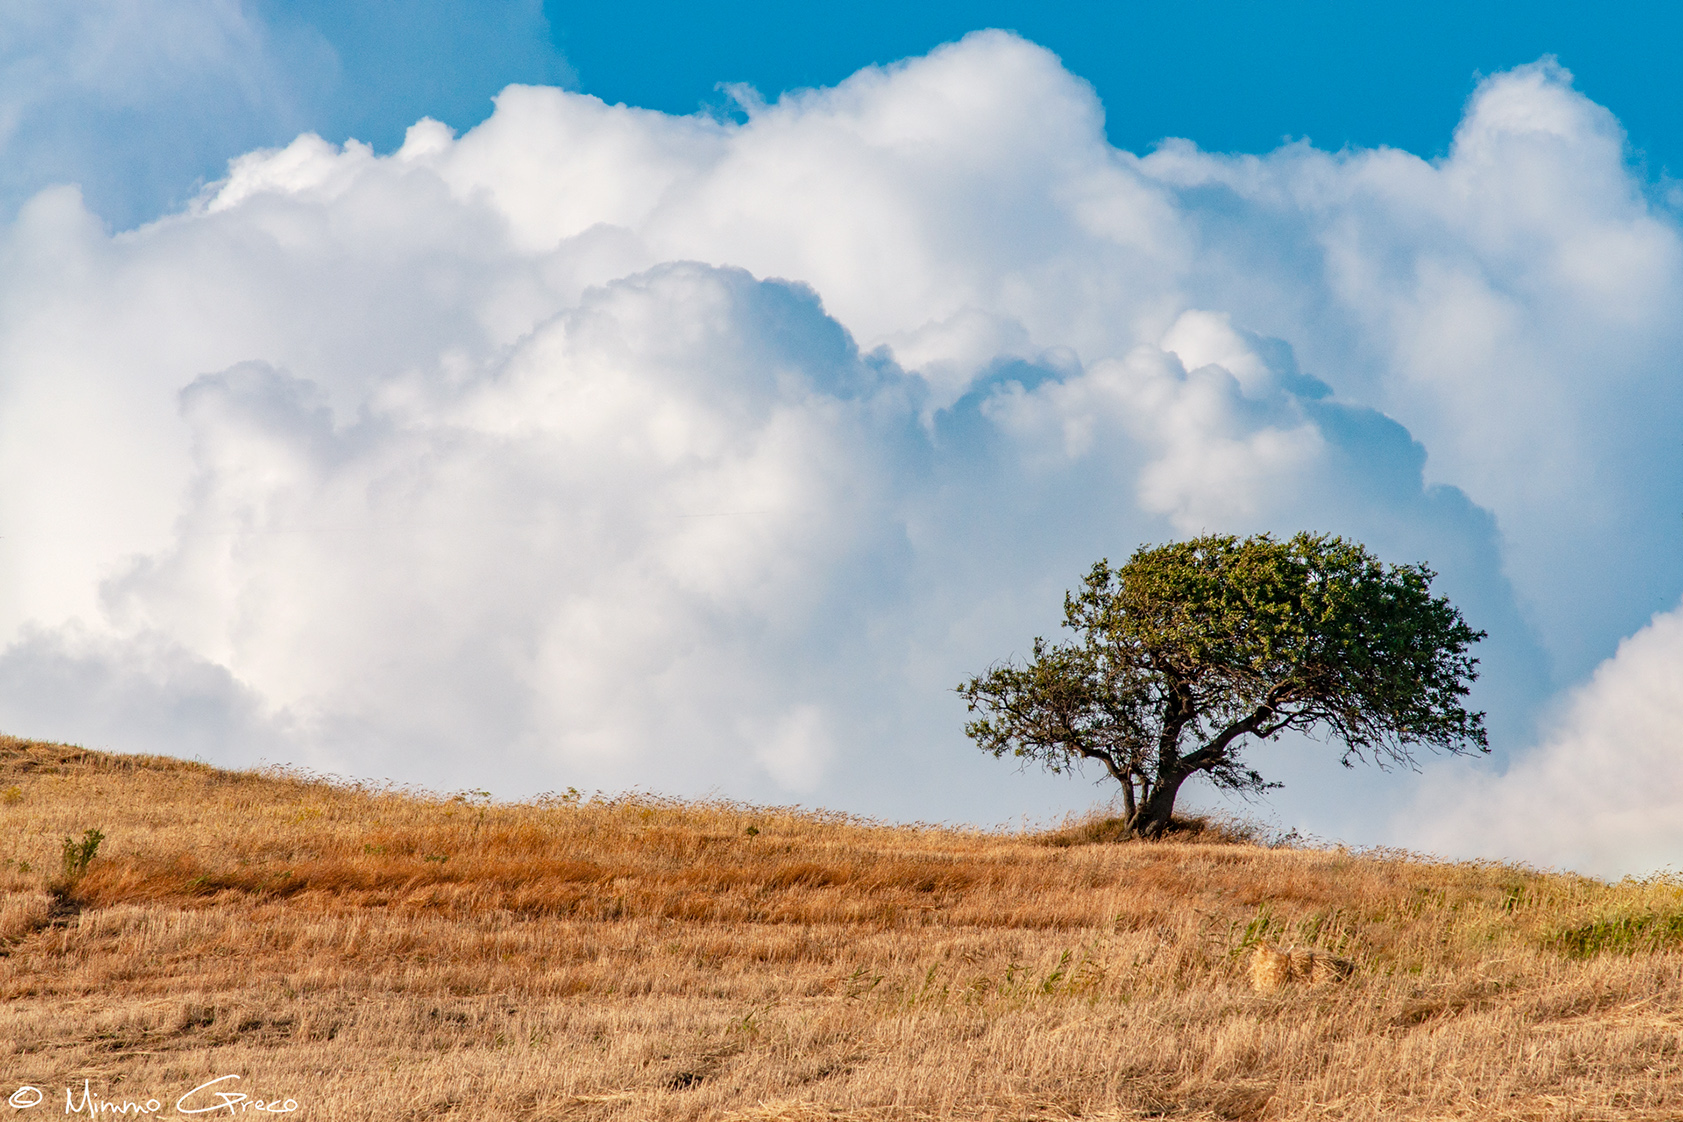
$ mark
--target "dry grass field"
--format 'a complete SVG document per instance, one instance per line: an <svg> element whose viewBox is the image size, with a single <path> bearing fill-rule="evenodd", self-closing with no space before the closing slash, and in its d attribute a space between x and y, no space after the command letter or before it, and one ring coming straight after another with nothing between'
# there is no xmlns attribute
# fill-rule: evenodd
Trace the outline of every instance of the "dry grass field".
<svg viewBox="0 0 1683 1122"><path fill-rule="evenodd" d="M1613 884L1498 865L1434 863L1405 855L1255 846L1212 829L1159 843L1110 844L1097 821L1038 836L881 826L820 813L639 799L492 804L478 796L437 797L0 738L0 1098L37 1086L44 1102L14 1117L64 1116L67 1087L77 1114L159 1103L153 1117L178 1117L178 1096L217 1076L237 1075L182 1102L224 1118L290 1099L306 1119L863 1119L1677 1119L1683 1114L1683 887L1671 880ZM1354 964L1348 979L1254 990L1248 969L1259 944L1321 952ZM83 870L75 867L90 828L104 836Z"/></svg>

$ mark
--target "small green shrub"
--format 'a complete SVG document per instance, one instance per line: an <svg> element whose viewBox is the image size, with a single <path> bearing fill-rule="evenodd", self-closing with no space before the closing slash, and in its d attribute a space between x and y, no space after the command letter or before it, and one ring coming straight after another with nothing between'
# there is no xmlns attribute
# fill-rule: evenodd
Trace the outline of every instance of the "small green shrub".
<svg viewBox="0 0 1683 1122"><path fill-rule="evenodd" d="M1586 924L1559 932L1553 941L1570 957L1587 958L1603 953L1635 954L1683 946L1683 912L1654 913L1598 919Z"/></svg>
<svg viewBox="0 0 1683 1122"><path fill-rule="evenodd" d="M104 838L103 832L96 828L91 828L84 832L83 839L79 842L67 837L62 840L62 870L65 881L73 883L81 878L86 872Z"/></svg>

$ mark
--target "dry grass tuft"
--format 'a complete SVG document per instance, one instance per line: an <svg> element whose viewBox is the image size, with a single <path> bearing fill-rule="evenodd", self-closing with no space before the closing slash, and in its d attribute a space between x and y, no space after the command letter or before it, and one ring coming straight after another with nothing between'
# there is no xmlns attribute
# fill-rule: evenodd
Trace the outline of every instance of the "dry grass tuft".
<svg viewBox="0 0 1683 1122"><path fill-rule="evenodd" d="M1683 1110L1683 888L1668 878L1613 884L1507 866L1271 846L1215 823L1151 844L1107 844L1102 816L1038 836L879 825L807 811L639 798L498 805L470 794L450 798L0 738L0 1051L7 1079L60 1094L70 1086L113 1104L147 1094L167 1100L214 1076L237 1072L241 1092L296 1098L300 1117L327 1119L758 1119L767 1122L910 1119L1677 1118ZM64 841L105 836L86 868L63 878ZM1256 985L1264 959L1282 984Z"/></svg>
<svg viewBox="0 0 1683 1122"><path fill-rule="evenodd" d="M1253 950L1250 973L1253 988L1262 992L1272 992L1280 989L1292 980L1294 972L1292 960L1289 954L1267 944L1259 942Z"/></svg>
<svg viewBox="0 0 1683 1122"><path fill-rule="evenodd" d="M1297 982L1312 985L1323 985L1347 981L1353 974L1356 966L1351 960L1306 948L1283 949L1264 943L1257 943L1252 952L1250 970L1252 988L1261 992L1273 992L1290 983Z"/></svg>
<svg viewBox="0 0 1683 1122"><path fill-rule="evenodd" d="M1169 828L1159 841L1186 844L1266 845L1270 840L1266 829L1252 822L1213 815L1176 815L1171 818ZM1128 838L1124 820L1101 809L1072 819L1059 828L1036 836L1042 844L1060 847L1101 844L1138 843Z"/></svg>

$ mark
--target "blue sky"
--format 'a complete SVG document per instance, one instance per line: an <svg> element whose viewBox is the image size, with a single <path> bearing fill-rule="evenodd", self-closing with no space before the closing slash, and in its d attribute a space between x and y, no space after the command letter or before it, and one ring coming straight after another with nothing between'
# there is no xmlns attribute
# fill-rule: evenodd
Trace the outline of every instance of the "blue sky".
<svg viewBox="0 0 1683 1122"><path fill-rule="evenodd" d="M1092 82L1108 110L1108 136L1116 145L1139 151L1167 136L1189 137L1212 150L1258 152L1306 135L1321 147L1394 145L1425 155L1441 154L1477 77L1555 54L1577 77L1580 90L1619 112L1636 146L1649 152L1657 168L1675 161L1683 135L1673 108L1683 83L1671 61L1683 18L1674 6L1652 3L1596 6L1556 3L1424 3L1380 5L1196 0L1182 3L994 3L887 5L761 3L689 6L642 2L611 6L546 4L553 37L577 72L580 88L604 98L680 113L717 100L712 87L721 80L747 82L769 95L796 87L831 85L861 67L915 55L980 27L1009 28L1056 51L1072 71Z"/></svg>
<svg viewBox="0 0 1683 1122"><path fill-rule="evenodd" d="M1092 83L1105 105L1111 143L1139 153L1166 137L1187 137L1214 151L1261 152L1305 136L1322 148L1394 146L1425 156L1441 155L1477 78L1554 54L1574 74L1578 90L1618 113L1637 157L1656 180L1683 163L1683 125L1674 109L1683 91L1671 49L1683 33L1683 14L1670 4L1610 3L1592 11L1569 3L1424 3L1405 5L1225 2L1072 4L979 3L906 5L749 3L693 5L637 1L613 5L433 0L402 5L261 0L241 8L264 33L277 67L270 98L213 95L176 75L87 100L58 128L111 141L101 155L78 152L86 140L60 135L61 156L22 180L32 188L69 169L79 175L97 209L122 226L185 200L196 182L217 178L229 156L254 146L280 144L306 128L338 142L353 136L388 151L416 119L429 115L464 130L488 116L491 98L510 82L565 85L605 99L677 114L730 111L720 83L746 83L772 99L785 90L834 84L862 67L910 57L983 26L1010 29L1057 52L1071 71ZM169 150L124 160L125 146L135 138L156 139ZM14 34L11 53L22 57L32 44Z"/></svg>
<svg viewBox="0 0 1683 1122"><path fill-rule="evenodd" d="M953 684L1056 627L1062 593L1096 558L1200 531L1341 532L1395 561L1425 561L1487 639L1476 703L1490 711L1492 757L1423 761L1419 773L1344 772L1308 741L1258 747L1255 765L1287 787L1245 811L1313 834L1623 872L1683 861L1677 670L1683 664L1682 231L1669 167L1683 166L1671 13L1654 7L1416 6L1360 16L1339 5L689 7L103 0L78 7L28 0L0 10L0 729L241 765L267 759L444 788L489 785L508 797L573 786L810 802L890 817L983 821L1054 817L1106 797L1103 786L1012 772L966 744ZM1534 809L1572 800L1570 824Z"/></svg>

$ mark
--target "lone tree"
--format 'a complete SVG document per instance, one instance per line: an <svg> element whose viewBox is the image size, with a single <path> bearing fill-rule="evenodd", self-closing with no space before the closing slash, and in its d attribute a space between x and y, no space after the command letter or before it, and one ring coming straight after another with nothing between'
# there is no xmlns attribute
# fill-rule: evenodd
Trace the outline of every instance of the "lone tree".
<svg viewBox="0 0 1683 1122"><path fill-rule="evenodd" d="M1483 714L1462 708L1478 663L1467 651L1486 633L1472 630L1448 600L1429 594L1433 572L1423 565L1386 566L1359 544L1303 532L1291 538L1212 536L1139 550L1118 570L1101 560L1065 600L1065 622L1076 641L1053 645L1037 637L1027 665L1001 664L957 688L975 714L965 732L996 758L1009 753L1059 773L1095 759L1121 784L1128 834L1156 838L1168 827L1180 785L1200 772L1224 789L1251 792L1274 787L1241 759L1247 745L1291 730L1340 742L1346 767L1354 760L1412 765L1416 745L1453 752L1488 751Z"/></svg>

